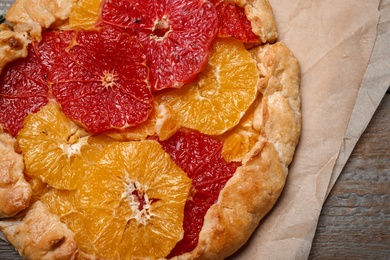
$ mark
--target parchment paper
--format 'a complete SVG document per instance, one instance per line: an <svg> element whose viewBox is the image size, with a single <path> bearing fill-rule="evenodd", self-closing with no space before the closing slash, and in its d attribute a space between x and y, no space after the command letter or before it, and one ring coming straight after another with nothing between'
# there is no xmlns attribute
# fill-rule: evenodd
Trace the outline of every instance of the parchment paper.
<svg viewBox="0 0 390 260"><path fill-rule="evenodd" d="M270 0L276 17L281 40L294 52L300 62L302 71L302 104L303 124L302 135L289 175L286 187L276 206L264 220L245 247L230 259L308 259L320 212L323 204L358 140L364 131L390 84L390 0L316 0L312 1L302 0L293 2L286 0Z"/></svg>
<svg viewBox="0 0 390 260"><path fill-rule="evenodd" d="M300 62L302 73L302 103L303 125L302 134L294 160L291 166L286 187L276 206L264 220L246 245L230 259L306 259L309 254L319 215L324 202L360 136L366 127L390 84L390 0L269 0L274 10L280 37L293 52ZM12 0L0 0L0 14L4 14Z"/></svg>

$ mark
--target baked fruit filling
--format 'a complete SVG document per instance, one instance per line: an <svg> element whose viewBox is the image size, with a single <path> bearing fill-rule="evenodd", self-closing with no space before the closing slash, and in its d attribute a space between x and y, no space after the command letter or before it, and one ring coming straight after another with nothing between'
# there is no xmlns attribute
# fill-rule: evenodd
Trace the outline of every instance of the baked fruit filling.
<svg viewBox="0 0 390 260"><path fill-rule="evenodd" d="M37 11L45 4L52 5L62 12L53 12L54 22L48 25L28 14L24 0L17 0L7 18L15 27L2 29L14 33L24 29L30 34L26 53L4 66L0 75L0 149L11 158L18 158L17 169L4 159L0 163L8 167L1 175L14 177L14 181L0 187L0 202L3 190L14 191L26 186L24 196L18 195L22 206L9 213L0 215L0 228L22 256L31 259L97 259L174 258L179 256L185 259L222 258L231 254L245 243L261 219L270 209L281 192L300 132L299 64L283 43L277 43L272 13L267 1L238 1L241 6L231 1L215 0L142 0L80 0L67 3L37 1ZM0 213L9 209L0 207ZM271 18L269 24L261 22ZM17 20L18 12L23 21ZM229 229L236 228L236 234Z"/></svg>

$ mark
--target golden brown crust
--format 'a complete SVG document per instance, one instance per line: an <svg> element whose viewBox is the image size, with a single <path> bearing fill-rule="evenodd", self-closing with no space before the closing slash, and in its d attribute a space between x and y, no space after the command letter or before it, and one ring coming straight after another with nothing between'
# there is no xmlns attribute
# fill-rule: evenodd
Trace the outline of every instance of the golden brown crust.
<svg viewBox="0 0 390 260"><path fill-rule="evenodd" d="M279 155L281 162L288 167L291 161L300 135L301 127L301 106L299 86L300 84L300 67L298 61L291 52L281 41L275 44L267 44L251 50L252 55L257 62L260 74L260 83L259 88L263 96L262 100L256 109L253 126L257 131L262 131L269 141L273 143Z"/></svg>
<svg viewBox="0 0 390 260"><path fill-rule="evenodd" d="M298 62L291 52L284 44L279 42L275 44L256 47L251 52L259 67L260 77L259 89L262 94L261 100L255 110L253 125L260 133L259 139L249 153L245 155L242 164L220 193L218 202L209 209L205 217L204 225L200 233L198 246L191 252L176 259L222 259L232 254L244 245L259 223L262 218L266 215L276 202L284 186L288 171L288 166L291 161L299 138L301 127L300 101L299 88L300 83L299 76L300 71Z"/></svg>
<svg viewBox="0 0 390 260"><path fill-rule="evenodd" d="M52 26L58 26L69 18L69 15L73 6L78 0L34 0L34 3L30 0L16 0L14 4L9 8L5 19L13 25L15 32L28 32L33 37L39 40L41 36L42 29L49 28Z"/></svg>
<svg viewBox="0 0 390 260"><path fill-rule="evenodd" d="M22 58L27 56L27 47L29 43L28 34L25 32L14 32L10 27L5 24L1 24L0 27L0 75L5 65L17 59Z"/></svg>
<svg viewBox="0 0 390 260"><path fill-rule="evenodd" d="M278 36L276 24L272 8L268 1L269 0L233 0L236 4L244 8L247 17L251 23L253 32L260 37L260 43L272 43L276 41Z"/></svg>
<svg viewBox="0 0 390 260"><path fill-rule="evenodd" d="M32 192L30 186L24 178L23 171L24 166L23 163L23 159L21 155L16 153L15 150L16 140L8 134L4 133L3 134L0 128L0 203L0 219L13 216L28 207Z"/></svg>
<svg viewBox="0 0 390 260"><path fill-rule="evenodd" d="M52 260L56 259L61 260L68 260L77 259L79 255L79 250L74 238L74 233L67 228L65 224L61 223L59 217L49 212L48 208L44 204L37 200L29 209L27 213L23 218L9 219L0 221L0 228L3 232L8 240L13 244L18 251L20 255L28 259L46 260Z"/></svg>

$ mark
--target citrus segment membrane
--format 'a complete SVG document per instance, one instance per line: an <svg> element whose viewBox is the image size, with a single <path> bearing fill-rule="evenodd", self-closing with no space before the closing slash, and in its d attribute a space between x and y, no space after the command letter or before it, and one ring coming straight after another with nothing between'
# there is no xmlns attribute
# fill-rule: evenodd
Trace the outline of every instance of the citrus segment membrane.
<svg viewBox="0 0 390 260"><path fill-rule="evenodd" d="M69 24L71 28L90 29L94 27L99 17L101 0L79 0L74 6L70 14L69 19Z"/></svg>
<svg viewBox="0 0 390 260"><path fill-rule="evenodd" d="M66 117L60 110L58 104L51 102L42 108L39 112L30 114L26 117L24 127L19 133L17 137L24 160L27 175L39 178L44 182L58 189L76 189L84 177L84 170L90 166L96 159L100 150L104 145L105 141L101 140L93 143L89 134Z"/></svg>
<svg viewBox="0 0 390 260"><path fill-rule="evenodd" d="M51 77L53 94L67 116L88 129L91 133L99 133L113 128L118 129L136 125L145 121L153 109L153 100L147 80L148 76L148 69L146 65L146 53L141 44L136 40L116 29L107 26L96 30L78 31L72 39L68 39L69 32L56 32L58 38L66 38L65 46L56 46L56 59Z"/></svg>
<svg viewBox="0 0 390 260"><path fill-rule="evenodd" d="M99 164L95 164L87 170L85 181L78 190L69 192L57 191L46 194L42 199L49 207L51 211L58 215L76 234L76 240L83 251L108 259L134 259L138 257L148 257L152 259L165 257L183 236L183 224L184 207L191 185L191 181L186 175L170 158L156 141L146 140L137 142L116 142L106 147Z"/></svg>
<svg viewBox="0 0 390 260"><path fill-rule="evenodd" d="M255 110L262 99L257 98L250 108L246 112L240 122L234 128L220 136L219 137L223 142L222 157L228 162L233 162L231 161L240 162L243 160L244 155L248 153L252 148L258 140L261 131L254 128L254 118Z"/></svg>
<svg viewBox="0 0 390 260"><path fill-rule="evenodd" d="M46 79L47 73L45 68L42 64L36 52L40 48L41 44L34 42L28 46L28 56L25 58L16 60L5 67L0 76L0 124L10 133L15 136L22 128L24 119L28 114L36 112L48 102L48 97L49 88Z"/></svg>
<svg viewBox="0 0 390 260"><path fill-rule="evenodd" d="M248 43L254 43L259 42L259 37L252 31L252 27L250 21L246 18L245 12L243 8L238 6L233 2L228 2L224 0L210 0L216 7L219 22L218 33L218 37L234 37L239 40Z"/></svg>
<svg viewBox="0 0 390 260"><path fill-rule="evenodd" d="M228 163L221 157L222 142L205 135L192 131L187 132L179 131L169 139L165 141L160 141L163 148L171 157L175 163L187 173L188 177L192 179L192 187L189 198L186 203L183 223L184 229L184 237L175 247L170 254L169 257L177 256L194 249L198 242L199 233L203 225L204 217L207 211L218 199L219 193L236 170L239 165L238 163Z"/></svg>
<svg viewBox="0 0 390 260"><path fill-rule="evenodd" d="M113 25L121 28L131 35L140 40L145 47L148 53L148 66L150 69L150 79L152 91L161 90L167 88L179 88L184 84L193 80L199 72L203 70L207 62L209 46L216 35L218 22L216 11L214 5L208 1L196 0L178 0L174 1L152 0L137 1L133 0L105 0L102 4L102 11L101 15L102 23Z"/></svg>
<svg viewBox="0 0 390 260"><path fill-rule="evenodd" d="M158 102L171 106L180 119L183 127L190 128L209 135L220 135L237 125L240 120L257 96L257 86L259 78L256 65L250 54L245 48L242 42L231 38L224 39L216 39L212 47L210 59L207 67L199 76L198 80L185 86L180 89L168 91L157 97Z"/></svg>

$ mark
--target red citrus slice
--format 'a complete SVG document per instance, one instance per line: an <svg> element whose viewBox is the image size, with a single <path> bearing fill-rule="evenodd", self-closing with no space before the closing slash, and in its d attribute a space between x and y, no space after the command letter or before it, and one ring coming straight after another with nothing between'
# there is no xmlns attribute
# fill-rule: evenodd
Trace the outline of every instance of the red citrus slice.
<svg viewBox="0 0 390 260"><path fill-rule="evenodd" d="M227 163L221 156L222 142L197 132L189 132L179 131L168 140L160 142L163 148L171 157L175 163L187 173L188 177L192 179L192 188L190 197L187 201L185 208L183 225L184 227L184 237L175 247L171 252L168 258L188 252L194 249L198 242L198 237L203 224L204 217L207 211L217 200L220 192L227 182L237 169L239 163Z"/></svg>
<svg viewBox="0 0 390 260"><path fill-rule="evenodd" d="M219 21L218 36L221 37L234 37L239 40L247 43L252 42L259 42L259 37L252 31L252 27L250 21L248 20L242 7L238 6L233 2L228 2L224 0L210 0L215 5L217 12Z"/></svg>
<svg viewBox="0 0 390 260"><path fill-rule="evenodd" d="M45 69L42 65L36 53L41 46L36 42L34 42L28 46L28 55L26 58L17 60L7 66L0 75L0 124L9 132L13 135L15 135L22 129L24 119L29 113L36 112L48 102L47 94L49 90L48 85L46 80L47 74Z"/></svg>
<svg viewBox="0 0 390 260"><path fill-rule="evenodd" d="M125 31L139 39L148 51L148 65L151 71L150 80L153 91L169 88L179 88L185 83L192 81L199 72L203 70L207 62L208 51L209 47L217 32L217 28L218 20L215 8L211 2L199 0L178 0L174 1L152 0L145 0L141 1L131 0L105 0L103 3L101 18L104 22L125 29Z"/></svg>
<svg viewBox="0 0 390 260"><path fill-rule="evenodd" d="M62 107L63 112L70 118L87 128L91 133L97 133L112 129L121 129L141 123L147 119L153 108L153 100L147 80L148 76L148 69L146 65L146 54L142 45L135 39L115 28L106 26L95 30L72 32L56 32L58 41L55 50L57 56L51 77L53 94Z"/></svg>

